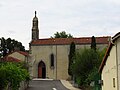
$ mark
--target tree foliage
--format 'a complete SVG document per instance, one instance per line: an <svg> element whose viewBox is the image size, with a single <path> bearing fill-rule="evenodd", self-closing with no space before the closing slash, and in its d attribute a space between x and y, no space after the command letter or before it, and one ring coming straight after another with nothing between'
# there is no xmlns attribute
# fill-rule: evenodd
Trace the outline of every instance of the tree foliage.
<svg viewBox="0 0 120 90"><path fill-rule="evenodd" d="M89 85L92 80L94 80L94 76L98 74L98 70L101 60L103 57L103 55L101 53L105 54L104 53L103 51L96 51L92 49L88 49L84 48L86 49L81 49L77 51L76 52L74 58L73 56L74 60L74 63L72 65L72 71L74 75L76 78L77 83L81 86Z"/></svg>
<svg viewBox="0 0 120 90"><path fill-rule="evenodd" d="M92 35L91 42L91 49L96 50L96 38L93 36Z"/></svg>
<svg viewBox="0 0 120 90"><path fill-rule="evenodd" d="M69 60L69 65L68 70L68 74L72 76L73 75L72 72L71 66L73 62L73 58L75 54L75 43L73 41L70 45Z"/></svg>
<svg viewBox="0 0 120 90"><path fill-rule="evenodd" d="M8 87L12 88L12 90L18 90L19 86L20 86L20 82L22 81L29 80L30 79L29 74L26 69L22 68L21 64L17 64L10 62L0 62L0 90L4 89Z"/></svg>
<svg viewBox="0 0 120 90"><path fill-rule="evenodd" d="M70 38L74 37L70 34L68 34L64 31L60 32L56 32L53 37L51 35L51 38Z"/></svg>
<svg viewBox="0 0 120 90"><path fill-rule="evenodd" d="M3 58L7 53L9 53L15 50L25 51L25 49L21 42L19 42L16 40L10 38L6 39L2 37L3 38L0 38L1 42L0 49L1 54L2 53L1 57L3 54Z"/></svg>

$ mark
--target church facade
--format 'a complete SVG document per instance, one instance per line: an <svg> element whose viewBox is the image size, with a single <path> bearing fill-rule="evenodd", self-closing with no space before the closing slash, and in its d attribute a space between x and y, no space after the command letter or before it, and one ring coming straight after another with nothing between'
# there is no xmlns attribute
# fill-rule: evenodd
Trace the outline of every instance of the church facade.
<svg viewBox="0 0 120 90"><path fill-rule="evenodd" d="M29 45L30 49L31 64L30 65L30 75L34 78L42 78L59 79L69 79L70 76L68 74L69 57L70 46L71 42L74 42L76 46L76 49L85 48L90 48L91 44L91 37L87 37L73 38L49 38L39 39L39 32L38 23L38 19L35 11L35 17L33 18L32 35L32 39ZM96 42L97 48L102 50L104 48L109 44L110 37L106 36L107 37L96 37Z"/></svg>

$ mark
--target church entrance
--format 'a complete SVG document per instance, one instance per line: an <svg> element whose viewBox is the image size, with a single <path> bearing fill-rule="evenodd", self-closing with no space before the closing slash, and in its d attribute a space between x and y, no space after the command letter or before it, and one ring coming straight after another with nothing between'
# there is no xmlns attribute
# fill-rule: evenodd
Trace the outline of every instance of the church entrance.
<svg viewBox="0 0 120 90"><path fill-rule="evenodd" d="M41 62L38 64L38 78L46 78L46 67L44 62L43 61L39 61Z"/></svg>

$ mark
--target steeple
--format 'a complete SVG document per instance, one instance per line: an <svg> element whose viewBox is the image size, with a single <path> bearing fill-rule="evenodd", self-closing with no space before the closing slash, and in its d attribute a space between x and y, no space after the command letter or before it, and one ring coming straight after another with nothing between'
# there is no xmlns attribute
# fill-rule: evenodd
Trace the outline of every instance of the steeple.
<svg viewBox="0 0 120 90"><path fill-rule="evenodd" d="M36 16L36 10L35 12L35 18Z"/></svg>
<svg viewBox="0 0 120 90"><path fill-rule="evenodd" d="M38 18L36 16L37 12L35 10L35 18L34 16L33 21L38 21Z"/></svg>
<svg viewBox="0 0 120 90"><path fill-rule="evenodd" d="M38 23L38 19L36 15L37 13L35 10L35 17L33 18L33 22L32 26L33 24L32 29L32 40L36 40L39 39L39 34Z"/></svg>

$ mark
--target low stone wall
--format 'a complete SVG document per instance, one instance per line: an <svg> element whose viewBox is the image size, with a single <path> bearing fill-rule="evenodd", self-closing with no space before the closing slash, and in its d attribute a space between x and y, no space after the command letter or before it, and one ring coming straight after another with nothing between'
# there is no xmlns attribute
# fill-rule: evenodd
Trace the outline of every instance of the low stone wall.
<svg viewBox="0 0 120 90"><path fill-rule="evenodd" d="M30 82L23 81L20 83L20 87L19 90L24 90L28 87L28 83Z"/></svg>
<svg viewBox="0 0 120 90"><path fill-rule="evenodd" d="M22 81L20 84L19 90L26 90L28 86L29 82L30 81L25 82L27 81ZM7 87L3 88L0 88L0 90L12 90L12 89L10 85L10 83L8 83Z"/></svg>

